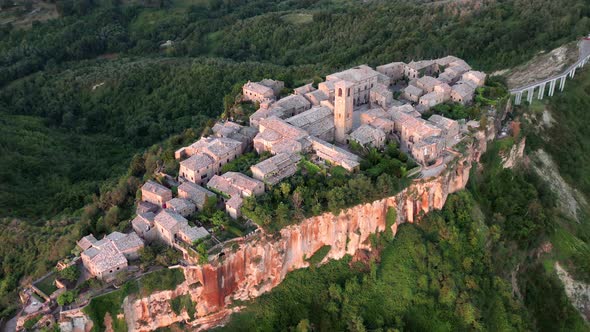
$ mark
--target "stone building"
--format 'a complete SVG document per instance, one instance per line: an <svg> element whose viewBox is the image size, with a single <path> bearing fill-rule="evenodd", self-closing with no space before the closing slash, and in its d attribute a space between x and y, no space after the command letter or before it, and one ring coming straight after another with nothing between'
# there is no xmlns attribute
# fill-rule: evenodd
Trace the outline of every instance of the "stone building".
<svg viewBox="0 0 590 332"><path fill-rule="evenodd" d="M335 133L334 114L330 108L323 106L314 106L309 110L285 120L285 121L293 126L305 130L310 135L329 141L334 140Z"/></svg>
<svg viewBox="0 0 590 332"><path fill-rule="evenodd" d="M430 76L424 76L419 78L416 82L416 86L421 89L426 93L434 92L435 87L441 84L442 84L442 82Z"/></svg>
<svg viewBox="0 0 590 332"><path fill-rule="evenodd" d="M452 86L451 95L451 100L457 103L464 104L464 105L472 102L475 89L468 84L464 83L465 84L456 84Z"/></svg>
<svg viewBox="0 0 590 332"><path fill-rule="evenodd" d="M360 118L361 124L371 125L371 126L382 130L386 135L391 135L394 131L394 127L395 123L391 120L391 116L385 111L381 108L373 108L361 113Z"/></svg>
<svg viewBox="0 0 590 332"><path fill-rule="evenodd" d="M205 183L210 180L213 175L217 173L218 168L217 168L215 163L211 157L205 154L200 153L190 157L187 159L180 162L179 175L180 178L197 184L201 184Z"/></svg>
<svg viewBox="0 0 590 332"><path fill-rule="evenodd" d="M248 81L242 88L243 99L247 101L258 102L270 101L275 99L275 95L273 89L266 86L257 82L252 82Z"/></svg>
<svg viewBox="0 0 590 332"><path fill-rule="evenodd" d="M173 199L167 202L167 209L171 210L179 214L184 217L187 217L191 215L195 212L196 208L195 204L191 201L187 199L181 198L173 198Z"/></svg>
<svg viewBox="0 0 590 332"><path fill-rule="evenodd" d="M422 95L424 95L424 91L421 89L413 85L408 85L407 87L402 90L402 98L412 102L417 103Z"/></svg>
<svg viewBox="0 0 590 332"><path fill-rule="evenodd" d="M308 149L310 144L307 138L309 135L305 130L296 127L276 117L271 117L261 120L259 127L259 132L254 140L254 148L259 154L265 151L271 152L273 154L277 154L282 152L287 153L292 153L301 152Z"/></svg>
<svg viewBox="0 0 590 332"><path fill-rule="evenodd" d="M164 207L166 202L172 199L172 191L164 186L156 182L149 180L143 185L141 189L142 193L142 200L156 205L160 207Z"/></svg>
<svg viewBox="0 0 590 332"><path fill-rule="evenodd" d="M190 182L183 182L178 188L178 197L180 198L187 199L193 202L198 210L202 211L206 205L208 200L215 200L216 195L212 192L194 183Z"/></svg>
<svg viewBox="0 0 590 332"><path fill-rule="evenodd" d="M212 158L215 163L227 163L243 153L243 147L242 142L230 138L220 137L203 137L189 146L181 148L175 152L175 158L178 160L192 156L200 153L205 154Z"/></svg>
<svg viewBox="0 0 590 332"><path fill-rule="evenodd" d="M258 133L257 129L249 126L242 126L234 122L228 121L223 122L218 122L214 125L212 129L214 136L222 138L226 138L234 140L242 143L242 151L246 151L252 147L252 143L253 139L256 135Z"/></svg>
<svg viewBox="0 0 590 332"><path fill-rule="evenodd" d="M258 127L261 120L275 116L276 118L284 119L301 113L311 108L311 103L302 95L297 95L293 94L279 100L269 105L262 105L255 113L250 116L250 125L254 127Z"/></svg>
<svg viewBox="0 0 590 332"><path fill-rule="evenodd" d="M114 232L104 237L102 240L97 240L91 235L86 237L79 241L80 248L82 249L81 258L84 266L90 274L98 278L107 282L113 280L116 274L127 269L128 261L137 259L139 256L139 251L144 245L142 240L134 233L125 234L117 232Z"/></svg>
<svg viewBox="0 0 590 332"><path fill-rule="evenodd" d="M418 62L413 61L409 63L404 66L404 74L407 79L415 79L424 76L431 76L438 73L439 69L437 63L431 60L416 61Z"/></svg>
<svg viewBox="0 0 590 332"><path fill-rule="evenodd" d="M293 90L293 93L296 95L304 95L308 93L312 92L316 90L317 89L313 87L313 83L309 83L302 86L298 87Z"/></svg>
<svg viewBox="0 0 590 332"><path fill-rule="evenodd" d="M318 138L313 137L309 139L312 143L312 149L321 160L324 160L334 165L343 167L346 170L351 172L358 171L360 167L360 158L356 155L343 149Z"/></svg>
<svg viewBox="0 0 590 332"><path fill-rule="evenodd" d="M198 184L206 183L213 175L218 173L224 165L230 162L243 153L244 146L242 142L230 138L218 137L202 138L188 147L177 150L175 156L178 160L189 155L189 158L180 162L179 177L181 181L189 181Z"/></svg>
<svg viewBox="0 0 590 332"><path fill-rule="evenodd" d="M258 180L249 177L243 174L235 172L228 172L220 176L214 176L207 185L210 189L221 194L225 202L226 212L234 219L238 218L241 214L241 209L244 197L257 196L264 193L264 183Z"/></svg>
<svg viewBox="0 0 590 332"><path fill-rule="evenodd" d="M401 62L393 62L388 64L376 67L377 71L389 77L391 85L396 84L404 78L404 73L405 63Z"/></svg>
<svg viewBox="0 0 590 332"><path fill-rule="evenodd" d="M388 87L378 82L372 89L371 87L370 95L370 99L371 105L386 108L390 107L393 101L393 93L388 88Z"/></svg>
<svg viewBox="0 0 590 332"><path fill-rule="evenodd" d="M485 73L478 71L472 71L472 70L467 72L462 75L462 80L466 81L470 81L474 83L477 87L481 87L485 85L486 75Z"/></svg>
<svg viewBox="0 0 590 332"><path fill-rule="evenodd" d="M333 102L335 97L335 88L334 84L338 81L323 81L325 82L320 82L318 85L318 90L322 92L324 95L328 97L328 100Z"/></svg>
<svg viewBox="0 0 590 332"><path fill-rule="evenodd" d="M441 103L439 96L436 92L430 92L420 97L419 102L420 105L425 106L426 110L437 105Z"/></svg>
<svg viewBox="0 0 590 332"><path fill-rule="evenodd" d="M158 239L170 246L175 246L179 241L190 245L197 240L204 238L210 235L204 227L196 227L190 226L185 218L176 212L169 210L161 210L155 217L153 226L156 230Z"/></svg>
<svg viewBox="0 0 590 332"><path fill-rule="evenodd" d="M264 79L259 82L259 83L272 89L275 96L279 96L281 92L284 88L284 82L278 80L268 79Z"/></svg>
<svg viewBox="0 0 590 332"><path fill-rule="evenodd" d="M354 89L358 85L344 80L340 80L335 83L336 95L335 94L334 111L335 139L337 142L344 143L346 142L347 135L351 132L353 123Z"/></svg>
<svg viewBox="0 0 590 332"><path fill-rule="evenodd" d="M440 136L442 132L442 130L427 121L420 118L415 118L410 116L406 116L399 120L399 134L401 142L401 149L404 151L411 152L413 145L420 142L427 137Z"/></svg>
<svg viewBox="0 0 590 332"><path fill-rule="evenodd" d="M298 168L298 164L301 159L301 157L297 154L280 153L272 157L262 161L250 168L254 179L260 180L269 185L274 185L286 178L291 176L297 172Z"/></svg>
<svg viewBox="0 0 590 332"><path fill-rule="evenodd" d="M326 81L330 81L334 82L334 92L338 89L337 85L339 81L347 81L346 87L350 89L350 95L352 98L353 106L357 106L369 103L370 99L370 91L378 81L379 73L366 65L362 65L326 76ZM335 99L337 93L333 93Z"/></svg>
<svg viewBox="0 0 590 332"><path fill-rule="evenodd" d="M423 106L426 110L430 108L443 103L450 99L451 92L451 88L448 84L439 82L432 89L432 91L420 97L419 101L419 105Z"/></svg>
<svg viewBox="0 0 590 332"><path fill-rule="evenodd" d="M419 163L425 165L433 164L440 155L442 151L445 147L445 143L443 138L438 136L430 136L432 137L427 137L412 146L412 148L410 152L413 158Z"/></svg>
<svg viewBox="0 0 590 332"><path fill-rule="evenodd" d="M432 116L427 120L442 130L442 137L444 138L446 147L451 147L455 145L459 138L460 126L458 122L453 120L436 114Z"/></svg>
<svg viewBox="0 0 590 332"><path fill-rule="evenodd" d="M143 239L147 241L153 241L157 239L157 232L154 228L154 222L155 214L152 212L148 212L144 213L138 213L131 223L134 231L138 235Z"/></svg>
<svg viewBox="0 0 590 332"><path fill-rule="evenodd" d="M329 100L329 96L325 94L322 90L315 90L304 94L304 96L313 106L317 106L321 105L323 101L325 101Z"/></svg>
<svg viewBox="0 0 590 332"><path fill-rule="evenodd" d="M242 92L244 100L249 101L258 102L273 101L280 93L284 86L284 82L269 79L265 79L259 82L252 82L248 81L242 88Z"/></svg>
<svg viewBox="0 0 590 332"><path fill-rule="evenodd" d="M371 146L378 148L381 148L385 145L386 135L382 130L367 124L363 124L354 131L349 135L349 141L354 141L358 143L362 146L368 147Z"/></svg>

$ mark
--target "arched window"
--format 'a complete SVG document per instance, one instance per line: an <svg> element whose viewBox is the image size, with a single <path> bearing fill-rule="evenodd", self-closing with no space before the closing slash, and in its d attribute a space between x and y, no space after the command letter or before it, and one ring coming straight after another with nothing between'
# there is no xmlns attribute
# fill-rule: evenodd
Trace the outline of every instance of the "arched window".
<svg viewBox="0 0 590 332"><path fill-rule="evenodd" d="M350 95L350 88L348 88L347 91L347 97L351 96Z"/></svg>
<svg viewBox="0 0 590 332"><path fill-rule="evenodd" d="M342 90L340 87L338 90L338 96L341 97L342 97Z"/></svg>

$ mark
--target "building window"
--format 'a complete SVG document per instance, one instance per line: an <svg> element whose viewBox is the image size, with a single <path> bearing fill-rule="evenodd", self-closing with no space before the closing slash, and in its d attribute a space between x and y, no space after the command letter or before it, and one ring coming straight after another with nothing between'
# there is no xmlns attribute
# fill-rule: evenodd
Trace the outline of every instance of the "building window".
<svg viewBox="0 0 590 332"><path fill-rule="evenodd" d="M340 87L338 90L338 97L342 97L342 90Z"/></svg>

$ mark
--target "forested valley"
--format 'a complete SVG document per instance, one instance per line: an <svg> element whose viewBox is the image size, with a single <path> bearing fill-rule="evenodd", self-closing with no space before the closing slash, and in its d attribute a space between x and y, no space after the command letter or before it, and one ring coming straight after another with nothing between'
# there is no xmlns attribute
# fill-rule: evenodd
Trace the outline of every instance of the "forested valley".
<svg viewBox="0 0 590 332"><path fill-rule="evenodd" d="M459 4L422 1L354 1L186 0L131 2L120 1L58 0L55 4L60 18L34 24L25 29L6 24L0 26L0 219L0 317L8 317L16 311L18 287L52 269L56 261L69 253L80 236L92 232L96 235L127 228L139 185L158 168L175 169L173 150L198 138L231 104L242 83L268 77L283 80L288 88L317 79L335 70L362 63L372 65L452 54L463 58L479 70L491 71L519 64L535 54L573 40L590 31L590 9L583 0L548 1L476 1ZM532 295L551 284L560 302L553 303L561 316L535 322L544 305L538 295L536 302L520 304L513 298L506 283L518 257L563 230L554 226L555 204L540 180L526 171L498 171L497 175L482 175L481 186L454 197L445 211L428 216L424 224L402 227L395 241L383 240L383 257L367 266L349 267L349 261L333 262L324 267L294 273L281 287L234 321L237 328L250 314L262 320L261 326L276 329L311 326L315 328L363 330L390 327L413 330L427 329L437 323L451 330L477 328L492 330L515 329L571 330L583 326L551 274L526 271L528 276L548 276L543 280L528 279ZM574 152L551 150L570 183L580 183L587 196L587 178L566 161L585 157L583 141ZM532 201L542 206L534 217L519 221L517 217ZM587 256L571 255L567 261L582 263ZM575 108L588 102L580 91ZM492 204L499 196L520 198ZM490 218L497 215L505 217L500 225ZM304 290L297 285L313 279ZM400 301L381 303L392 296ZM282 316L289 310L296 310L290 317ZM583 128L576 128L577 135L583 136ZM483 190L493 184L494 192ZM516 180L521 186L511 189Z"/></svg>

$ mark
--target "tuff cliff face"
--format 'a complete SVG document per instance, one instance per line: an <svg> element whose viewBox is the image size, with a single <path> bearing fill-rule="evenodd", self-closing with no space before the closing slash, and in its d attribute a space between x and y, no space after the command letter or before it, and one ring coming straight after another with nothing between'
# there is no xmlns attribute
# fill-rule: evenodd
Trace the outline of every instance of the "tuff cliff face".
<svg viewBox="0 0 590 332"><path fill-rule="evenodd" d="M523 160L524 155L524 151L526 143L526 138L522 138L519 142L512 146L508 152L502 154L501 158L502 160L502 164L504 168L514 168L517 164Z"/></svg>
<svg viewBox="0 0 590 332"><path fill-rule="evenodd" d="M471 167L485 150L488 137L480 132L464 154L437 177L417 180L406 189L394 196L344 210L338 215L327 213L309 218L298 224L284 228L278 236L260 234L241 243L238 248L225 252L223 257L203 266L184 267L186 281L175 290L156 293L144 298L125 301L124 309L129 329L136 331L148 331L184 320L197 330L207 328L220 323L231 314L230 304L236 300L246 300L254 298L278 285L290 271L308 266L306 259L310 257L320 248L327 245L331 247L324 260L341 258L348 254L352 255L361 250L371 250L369 238L371 234L384 231L386 227L386 215L389 208L397 210L397 221L391 227L394 235L399 225L405 222L415 222L424 214L443 207L448 195L464 188L467 183ZM177 315L172 311L169 300L177 296L188 293L196 306L198 318L190 323L187 313Z"/></svg>

